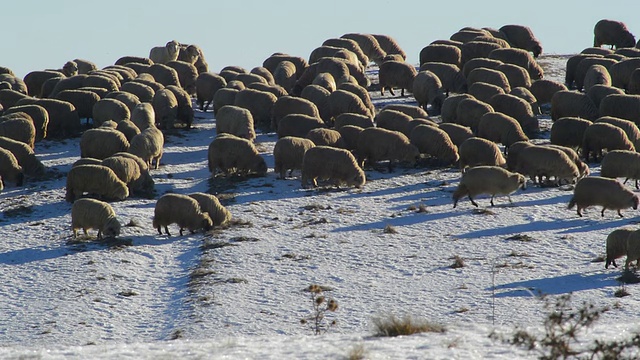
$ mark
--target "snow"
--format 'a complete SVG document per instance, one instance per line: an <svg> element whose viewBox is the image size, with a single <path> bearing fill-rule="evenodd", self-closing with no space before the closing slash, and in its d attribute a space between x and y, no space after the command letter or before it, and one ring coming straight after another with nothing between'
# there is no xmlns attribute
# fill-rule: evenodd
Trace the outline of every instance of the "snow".
<svg viewBox="0 0 640 360"><path fill-rule="evenodd" d="M546 188L531 186L512 195L513 203L500 196L491 208L488 197L478 197L479 211L464 198L454 210L450 196L461 177L457 168L397 168L392 172L367 169L367 184L361 189L301 189L298 172L283 181L272 171L275 134L260 134L256 141L271 170L265 178L231 179L211 178L207 168L207 147L215 135L215 120L211 112L196 112L195 129L167 133L162 167L151 172L156 183L155 199L134 198L111 203L124 226L120 239L132 245L100 243L90 239L72 241L70 226L70 204L64 201L65 175L79 155L79 139L45 140L36 144L36 154L56 176L47 181L29 182L23 188L7 187L0 195L0 277L0 357L51 359L119 358L308 359L343 358L360 349L370 359L496 359L535 358L536 354L489 338L492 331L508 335L518 327L539 333L546 310L539 294L553 296L571 293L574 307L586 302L611 307L587 334L589 338L624 339L639 331L637 309L640 305L634 284L626 287L632 296L615 298L621 269L607 269L594 259L604 254L604 240L610 231L625 226L635 227L640 219L633 210L625 210L621 219L612 210L601 217L597 209L588 209L582 219L566 207L572 193L570 187ZM233 214L236 224L227 229L177 236L177 227L170 227L174 236L158 235L151 223L156 198L168 192L214 192ZM373 320L393 314L421 319L446 326L446 333L426 333L394 338L374 337ZM312 313L310 294L303 290L313 283L328 287L324 294L338 301L339 310L326 316L338 324L316 337L310 327L299 322ZM562 80L566 56L540 58L548 78ZM397 101L412 102L412 97L402 99L371 93L377 107ZM456 255L464 260L464 267L452 268ZM548 129L550 120L543 115L541 121ZM599 168L592 163L591 172L596 175Z"/></svg>

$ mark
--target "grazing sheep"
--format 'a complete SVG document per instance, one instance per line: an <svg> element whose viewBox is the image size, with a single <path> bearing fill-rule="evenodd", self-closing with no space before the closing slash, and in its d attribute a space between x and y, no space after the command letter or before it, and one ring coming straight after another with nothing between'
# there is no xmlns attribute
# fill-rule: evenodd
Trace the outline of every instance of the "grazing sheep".
<svg viewBox="0 0 640 360"><path fill-rule="evenodd" d="M280 179L285 179L286 171L289 170L289 176L291 176L293 170L301 170L304 154L307 150L315 146L314 142L308 139L299 137L287 136L279 139L274 146L273 154L275 163L274 172L278 173Z"/></svg>
<svg viewBox="0 0 640 360"><path fill-rule="evenodd" d="M372 163L385 160L389 160L389 169L391 172L394 162L399 161L409 162L412 167L418 158L420 153L417 147L411 143L407 136L397 131L393 131L381 128L371 127L363 130L358 139L357 147L358 163L364 168L365 161Z"/></svg>
<svg viewBox="0 0 640 360"><path fill-rule="evenodd" d="M273 75L274 80L275 84L282 86L287 92L291 92L296 83L296 67L294 63L285 60L278 63L278 64L274 70Z"/></svg>
<svg viewBox="0 0 640 360"><path fill-rule="evenodd" d="M210 144L208 148L208 168L214 177L218 168L226 175L236 173L245 176L251 173L257 174L264 177L267 171L267 166L264 159L258 152L254 145L251 141L227 134L217 136Z"/></svg>
<svg viewBox="0 0 640 360"><path fill-rule="evenodd" d="M612 48L634 47L636 42L634 37L623 22L616 21L614 20L602 19L595 24L594 29L594 47L599 47L602 45L611 45Z"/></svg>
<svg viewBox="0 0 640 360"><path fill-rule="evenodd" d="M137 96L140 102L151 102L155 94L155 90L150 86L139 82L133 81L129 81L131 82L124 83L120 89L122 91L130 93Z"/></svg>
<svg viewBox="0 0 640 360"><path fill-rule="evenodd" d="M31 118L28 114L22 112L18 112L0 116L0 136L7 137L24 143L33 149L35 145L35 127Z"/></svg>
<svg viewBox="0 0 640 360"><path fill-rule="evenodd" d="M494 142L503 144L505 147L505 151L514 143L520 141L527 141L528 139L518 121L512 117L503 113L497 112L487 113L481 117L478 126L478 136Z"/></svg>
<svg viewBox="0 0 640 360"><path fill-rule="evenodd" d="M624 131L624 130L617 126L607 123L601 122L592 124L585 130L582 147L582 155L588 163L592 154L595 162L596 162L603 157L602 151L605 149L608 151L617 150L624 150L635 151L635 148Z"/></svg>
<svg viewBox="0 0 640 360"><path fill-rule="evenodd" d="M462 43L465 43L473 41L477 38L487 35L487 33L481 30L475 29L463 29L451 35L449 39L454 41L458 41Z"/></svg>
<svg viewBox="0 0 640 360"><path fill-rule="evenodd" d="M419 107L420 106L427 111L427 106L430 106L430 115L439 115L441 112L442 105L446 96L445 95L444 89L440 80L436 74L428 70L424 70L417 73L414 79L412 91Z"/></svg>
<svg viewBox="0 0 640 360"><path fill-rule="evenodd" d="M329 99L328 97L331 117L334 118L344 113L354 113L368 116L372 116L370 111L359 96L349 91L338 89L330 94Z"/></svg>
<svg viewBox="0 0 640 360"><path fill-rule="evenodd" d="M502 88L506 94L511 91L511 87L508 79L504 73L496 69L492 69L480 67L472 70L466 78L468 87L471 87L474 83L478 82L482 82L490 84L495 85Z"/></svg>
<svg viewBox="0 0 640 360"><path fill-rule="evenodd" d="M629 267L632 262L636 260L636 267L640 266L640 235L637 230L634 231L627 237L626 250L625 271L629 271Z"/></svg>
<svg viewBox="0 0 640 360"><path fill-rule="evenodd" d="M578 117L593 121L599 117L598 109L590 98L586 94L575 91L565 90L561 91L557 91L553 96L551 100L551 118L553 122L560 118L565 117Z"/></svg>
<svg viewBox="0 0 640 360"><path fill-rule="evenodd" d="M617 268L618 266L615 261L618 258L623 256L627 254L627 240L630 234L636 230L623 228L614 230L607 236L606 241L606 256L605 269L608 269L609 265L613 264Z"/></svg>
<svg viewBox="0 0 640 360"><path fill-rule="evenodd" d="M423 48L422 49L419 54L419 65L429 62L440 62L447 63L455 65L459 67L462 66L462 56L461 49L458 47L450 45L438 44L430 44Z"/></svg>
<svg viewBox="0 0 640 360"><path fill-rule="evenodd" d="M266 68L262 66L258 66L251 69L250 72L251 74L255 74L260 76L264 78L267 82L267 84L271 85L275 85L275 81L272 73Z"/></svg>
<svg viewBox="0 0 640 360"><path fill-rule="evenodd" d="M15 186L22 186L24 181L24 174L23 170L14 154L9 150L3 147L0 147L0 182L4 182L6 184L7 181L15 184Z"/></svg>
<svg viewBox="0 0 640 360"><path fill-rule="evenodd" d="M176 97L172 91L166 88L155 92L154 98L151 103L153 107L155 115L155 124L164 129L172 129L177 121L178 107L178 102Z"/></svg>
<svg viewBox="0 0 640 360"><path fill-rule="evenodd" d="M474 59L483 58L488 58L490 52L496 49L503 48L501 44L494 42L484 41L479 37L475 39L467 42L461 45L461 52L462 64L463 64Z"/></svg>
<svg viewBox="0 0 640 360"><path fill-rule="evenodd" d="M87 229L98 229L97 237L98 239L120 236L121 225L117 219L113 208L107 203L95 199L83 198L75 201L72 206L71 211L71 217L73 237L77 238L78 229L82 229L85 235L88 235Z"/></svg>
<svg viewBox="0 0 640 360"><path fill-rule="evenodd" d="M568 205L568 210L577 205L577 214L582 217L581 211L588 207L597 205L602 206L601 216L604 217L604 213L606 209L616 210L619 216L622 217L621 210L631 207L635 210L638 208L639 198L631 191L625 188L623 184L614 179L596 176L590 176L579 180L575 187L573 196Z"/></svg>
<svg viewBox="0 0 640 360"><path fill-rule="evenodd" d="M360 67L362 66L357 57L357 55L349 50L343 48L331 46L324 46L324 45L316 48L312 51L309 57L309 63L312 64L318 62L322 58L328 57L341 58L348 60L347 61Z"/></svg>
<svg viewBox="0 0 640 360"><path fill-rule="evenodd" d="M606 67L602 65L598 64L594 64L590 66L585 75L583 83L583 88L586 93L589 89L595 85L611 86L611 78Z"/></svg>
<svg viewBox="0 0 640 360"><path fill-rule="evenodd" d="M198 203L202 212L209 214L210 217L213 223L212 226L224 226L229 223L232 217L230 211L223 206L215 195L199 192L188 194L188 196L196 200Z"/></svg>
<svg viewBox="0 0 640 360"><path fill-rule="evenodd" d="M597 123L606 123L614 125L620 127L624 131L628 138L630 142L636 145L640 139L640 128L634 122L627 120L619 118L608 116L603 116L594 121Z"/></svg>
<svg viewBox="0 0 640 360"><path fill-rule="evenodd" d="M614 178L625 177L624 185L630 179L635 180L635 185L636 189L640 189L639 185L640 175L640 154L634 151L624 150L614 150L609 152L602 158L600 175L603 177Z"/></svg>
<svg viewBox="0 0 640 360"><path fill-rule="evenodd" d="M344 125L338 129L346 145L346 149L355 152L357 149L357 145L360 134L364 129L364 128L354 125Z"/></svg>
<svg viewBox="0 0 640 360"><path fill-rule="evenodd" d="M47 137L47 128L49 121L49 115L46 109L39 105L31 104L29 105L17 105L5 110L3 115L7 115L15 113L21 112L25 113L30 116L33 121L33 124L35 128L35 137L34 141L39 141Z"/></svg>
<svg viewBox="0 0 640 360"><path fill-rule="evenodd" d="M278 130L281 119L290 114L302 114L318 118L320 118L320 113L316 105L311 101L303 98L286 95L281 97L276 100L271 109L271 128L276 131Z"/></svg>
<svg viewBox="0 0 640 360"><path fill-rule="evenodd" d="M516 48L502 48L493 50L489 55L489 58L502 61L503 62L518 65L526 69L529 73L531 79L535 80L543 78L544 71L543 70L530 53L525 50Z"/></svg>
<svg viewBox="0 0 640 360"><path fill-rule="evenodd" d="M496 70L503 72L507 78L511 88L523 87L528 88L531 86L531 79L527 70L522 67L521 66L507 63L505 63L498 66Z"/></svg>
<svg viewBox="0 0 640 360"><path fill-rule="evenodd" d="M315 145L320 146L329 146L337 148L346 148L346 144L342 138L341 134L336 130L324 128L316 128L311 130L307 133L306 138L312 141Z"/></svg>
<svg viewBox="0 0 640 360"><path fill-rule="evenodd" d="M449 136L454 145L458 147L467 139L474 136L470 128L462 125L451 123L442 123L438 125L440 129L446 132Z"/></svg>
<svg viewBox="0 0 640 360"><path fill-rule="evenodd" d="M88 74L82 81L82 87L95 87L104 88L110 91L115 91L119 89L121 84L115 76L110 77L105 74Z"/></svg>
<svg viewBox="0 0 640 360"><path fill-rule="evenodd" d="M530 104L521 98L510 94L497 94L492 97L488 103L491 105L495 112L500 112L510 116L517 120L525 133L530 135L539 132L539 123L533 112Z"/></svg>
<svg viewBox="0 0 640 360"><path fill-rule="evenodd" d="M418 125L412 129L409 135L409 138L412 144L416 146L421 154L425 154L434 157L442 165L449 165L457 162L459 158L457 146L453 144L448 134L437 127L428 125Z"/></svg>
<svg viewBox="0 0 640 360"><path fill-rule="evenodd" d="M197 200L189 196L180 194L167 193L159 198L154 208L153 227L158 230L159 235L162 235L162 228L163 226L167 235L171 236L168 229L168 225L175 223L180 227L179 231L181 237L185 228L189 230L192 234L201 229L208 231L213 226L213 222L209 214L202 211Z"/></svg>
<svg viewBox="0 0 640 360"><path fill-rule="evenodd" d="M640 95L640 70L636 69L630 75L627 87L627 93L629 94L636 95Z"/></svg>
<svg viewBox="0 0 640 360"><path fill-rule="evenodd" d="M166 63L167 66L175 70L178 77L179 84L178 85L183 89L190 95L196 95L196 80L199 75L197 69L193 64L184 61L176 60L174 61L170 61Z"/></svg>
<svg viewBox="0 0 640 360"><path fill-rule="evenodd" d="M507 163L505 159L497 145L493 141L478 137L471 137L462 142L458 148L459 160L459 167L461 172L465 172L467 167L472 167L484 165L489 166L503 166Z"/></svg>
<svg viewBox="0 0 640 360"><path fill-rule="evenodd" d="M234 105L236 96L240 90L232 88L225 87L218 90L215 94L213 98L213 110L214 116L219 109L226 105ZM206 110L201 110L204 111Z"/></svg>
<svg viewBox="0 0 640 360"><path fill-rule="evenodd" d="M314 129L326 127L325 123L318 117L301 114L289 114L281 119L277 130L278 138L288 136L305 137L308 132Z"/></svg>
<svg viewBox="0 0 640 360"><path fill-rule="evenodd" d="M348 33L341 36L341 38L350 39L355 41L359 46L364 54L372 61L378 65L380 65L384 56L386 56L386 52L381 48L378 42L375 37L370 34L354 33Z"/></svg>
<svg viewBox="0 0 640 360"><path fill-rule="evenodd" d="M126 105L130 112L135 108L135 106L141 102L139 98L134 94L124 91L112 91L108 93L102 98L107 98L119 100ZM79 114L80 112L78 108Z"/></svg>
<svg viewBox="0 0 640 360"><path fill-rule="evenodd" d="M625 90L627 90L631 76L634 70L640 67L640 58L626 58L612 65L608 69L609 73L611 77L612 86Z"/></svg>
<svg viewBox="0 0 640 360"><path fill-rule="evenodd" d="M359 44L359 43L354 40L345 38L332 38L326 40L321 44L324 46L332 46L346 49L354 53L363 67L367 66L369 62L369 57L364 53Z"/></svg>
<svg viewBox="0 0 640 360"><path fill-rule="evenodd" d="M401 132L408 136L405 131L408 127L409 123L412 121L412 117L402 112L395 110L387 109L383 109L375 116L374 120L377 126L377 127L389 130Z"/></svg>
<svg viewBox="0 0 640 360"><path fill-rule="evenodd" d="M124 134L126 139L129 141L136 135L140 133L140 129L131 121L125 120L117 123L116 129Z"/></svg>
<svg viewBox="0 0 640 360"><path fill-rule="evenodd" d="M166 65L157 63L152 65L148 68L146 72L152 76L156 82L164 86L173 85L180 86L180 82L179 77L177 71Z"/></svg>
<svg viewBox="0 0 640 360"><path fill-rule="evenodd" d="M305 87L302 91L300 95L301 98L306 99L312 102L317 107L320 117L326 124L330 124L332 121L331 114L331 110L329 100L329 96L332 94L329 91L321 86L312 84Z"/></svg>
<svg viewBox="0 0 640 360"><path fill-rule="evenodd" d="M179 52L180 45L177 41L174 40L167 42L165 46L154 47L150 50L149 59L155 64L164 64L170 61L173 61L177 59Z"/></svg>
<svg viewBox="0 0 640 360"><path fill-rule="evenodd" d="M67 175L66 188L66 201L73 202L82 196L84 192L97 195L109 201L114 200L124 200L130 195L126 184L117 177L113 170L103 165L93 165L87 164L85 165L79 165L72 168Z"/></svg>
<svg viewBox="0 0 640 360"><path fill-rule="evenodd" d="M128 152L138 156L146 163L150 169L153 164L154 169L158 169L160 160L163 154L164 137L161 131L154 126L151 126L141 131L140 134L134 136L131 141Z"/></svg>
<svg viewBox="0 0 640 360"><path fill-rule="evenodd" d="M15 157L18 163L22 168L25 175L31 177L39 178L45 175L46 169L44 165L36 156L33 149L24 143L4 136L0 136L0 147L10 151Z"/></svg>
<svg viewBox="0 0 640 360"><path fill-rule="evenodd" d="M114 129L100 128L86 130L80 138L80 156L100 159L104 159L118 152L126 152L129 148L129 142L123 133Z"/></svg>
<svg viewBox="0 0 640 360"><path fill-rule="evenodd" d="M307 61L303 58L298 56L293 56L286 54L278 53L274 53L263 61L262 67L263 66L273 73L280 62L285 61L289 61L295 65L296 73L296 79L299 79L305 71L309 65Z"/></svg>
<svg viewBox="0 0 640 360"><path fill-rule="evenodd" d="M385 55L396 54L400 55L406 61L406 54L396 41L395 39L387 35L381 34L371 34L377 40L380 47L385 53Z"/></svg>
<svg viewBox="0 0 640 360"><path fill-rule="evenodd" d="M101 161L100 165L106 166L113 170L117 177L127 184L130 194L138 194L147 197L151 197L153 193L155 184L149 173L147 164L141 159L135 155L122 152L124 153L117 153Z"/></svg>
<svg viewBox="0 0 640 360"><path fill-rule="evenodd" d="M104 98L96 102L93 107L92 112L93 123L96 127L101 125L104 122L110 120L116 121L129 120L131 117L131 113L126 104L119 100L108 98Z"/></svg>
<svg viewBox="0 0 640 360"><path fill-rule="evenodd" d="M542 53L542 46L529 27L518 25L504 25L498 30L505 35L506 39L511 47L516 48L523 49L527 51L531 51L533 53L533 57L536 58Z"/></svg>
<svg viewBox="0 0 640 360"><path fill-rule="evenodd" d="M536 99L539 106L540 105L550 103L554 94L559 91L567 90L567 87L563 84L559 82L553 80L545 79L539 79L532 82L529 89Z"/></svg>
<svg viewBox="0 0 640 360"><path fill-rule="evenodd" d="M462 100L467 99L475 99L472 95L466 94L455 94L448 97L444 100L441 111L441 118L443 123L457 123L457 109L458 105Z"/></svg>
<svg viewBox="0 0 640 360"><path fill-rule="evenodd" d="M55 99L66 101L74 105L78 114L79 118L86 118L88 124L88 119L93 118L93 109L95 105L101 99L95 92L83 90L63 90L56 94Z"/></svg>
<svg viewBox="0 0 640 360"><path fill-rule="evenodd" d="M505 94L504 88L499 86L483 82L475 82L470 86L468 88L468 94L471 95L478 100L488 103L491 98L495 95L500 94Z"/></svg>
<svg viewBox="0 0 640 360"><path fill-rule="evenodd" d="M29 96L25 94L15 90L9 89L0 89L0 105L4 108L9 108L16 105L20 100L25 98L29 98Z"/></svg>
<svg viewBox="0 0 640 360"><path fill-rule="evenodd" d="M216 134L227 133L253 141L256 137L253 122L253 118L249 110L232 105L228 105L221 108L216 115Z"/></svg>
<svg viewBox="0 0 640 360"><path fill-rule="evenodd" d="M477 58L466 61L462 68L462 72L464 79L468 78L470 72L475 69L480 68L497 69L497 67L503 63L502 61L493 59L485 58Z"/></svg>
<svg viewBox="0 0 640 360"><path fill-rule="evenodd" d="M33 71L26 74L23 80L27 87L29 96L42 97L42 87L44 82L52 78L61 77L65 77L62 73L58 71L48 70L42 71Z"/></svg>
<svg viewBox="0 0 640 360"><path fill-rule="evenodd" d="M261 91L269 92L273 94L278 98L288 95L288 92L282 87L278 85L271 85L263 83L257 82L255 82L250 84L245 88L253 89Z"/></svg>
<svg viewBox="0 0 640 360"><path fill-rule="evenodd" d="M251 73L240 73L238 74L237 74L234 80L242 82L245 86L245 87L249 87L249 85L257 83L261 83L267 85L267 80L263 77L259 75Z"/></svg>
<svg viewBox="0 0 640 360"><path fill-rule="evenodd" d="M459 200L465 196L468 196L472 204L476 207L479 205L474 201L473 197L483 194L487 194L491 195L490 205L494 206L493 200L496 195L507 195L510 203L512 202L510 195L520 188L526 189L526 181L523 175L511 172L498 166L477 166L467 170L462 176L459 184L452 196L454 202L453 207L455 208Z"/></svg>
<svg viewBox="0 0 640 360"><path fill-rule="evenodd" d="M516 87L511 89L510 95L516 96L524 100L530 104L532 111L535 116L542 114L536 98L535 97L528 88L524 87Z"/></svg>
<svg viewBox="0 0 640 360"><path fill-rule="evenodd" d="M413 83L417 73L415 67L408 63L396 61L387 61L380 65L379 72L379 82L381 90L381 94L383 97L385 88L389 90L390 94L394 97L393 87L397 87L401 88L401 96L404 97L405 88L408 92L413 90Z"/></svg>
<svg viewBox="0 0 640 360"><path fill-rule="evenodd" d="M366 88L354 83L343 83L338 86L337 90L345 90L351 92L359 97L372 115L376 112L375 106L373 104L369 93Z"/></svg>
<svg viewBox="0 0 640 360"><path fill-rule="evenodd" d="M587 97L589 97L598 110L603 99L610 95L617 94L621 95L625 94L623 90L615 87L596 84L589 89L587 93Z"/></svg>
<svg viewBox="0 0 640 360"><path fill-rule="evenodd" d="M394 104L389 104L385 105L381 110L394 110L399 111L409 116L414 119L429 119L429 116L426 111L418 106L404 103L396 103Z"/></svg>
<svg viewBox="0 0 640 360"><path fill-rule="evenodd" d="M123 56L116 60L114 64L117 65L125 65L131 63L139 63L144 64L151 65L154 63L150 58L135 56Z"/></svg>
<svg viewBox="0 0 640 360"><path fill-rule="evenodd" d="M608 116L620 118L632 121L640 125L640 95L613 94L607 96L601 100L599 110L600 116Z"/></svg>
<svg viewBox="0 0 640 360"><path fill-rule="evenodd" d="M176 98L177 102L177 106L176 123L180 123L185 125L186 129L190 129L192 124L194 120L194 113L192 104L191 97L185 90L180 87L174 85L170 85L165 88L172 92Z"/></svg>
<svg viewBox="0 0 640 360"><path fill-rule="evenodd" d="M342 184L359 188L365 185L366 179L364 172L358 165L355 158L348 150L335 148L327 146L315 146L310 148L304 153L302 167L302 174L301 179L302 187L307 188L310 179L314 188L318 186L317 180L327 180L338 188Z"/></svg>
<svg viewBox="0 0 640 360"><path fill-rule="evenodd" d="M252 114L256 127L267 128L271 125L271 116L272 108L278 99L273 93L251 89L245 89L238 92L235 97L235 101L233 105L248 109Z"/></svg>
<svg viewBox="0 0 640 360"><path fill-rule="evenodd" d="M520 141L511 145L508 149L508 155L506 161L506 168L511 171L515 171L518 163L518 158L522 150L526 148L535 145L529 141Z"/></svg>
<svg viewBox="0 0 640 360"><path fill-rule="evenodd" d="M350 125L357 126L363 128L371 127L375 126L373 119L369 116L359 114L349 113L343 113L335 118L334 129L339 130L344 126Z"/></svg>
<svg viewBox="0 0 640 360"><path fill-rule="evenodd" d="M425 70L430 71L436 75L439 79L446 94L447 93L461 93L467 90L466 80L460 67L451 64L439 62L427 62L420 65L419 71L423 71Z"/></svg>
<svg viewBox="0 0 640 360"><path fill-rule="evenodd" d="M482 116L487 113L494 112L493 107L489 104L473 98L468 98L460 101L458 104L456 111L456 123L461 125L470 127L474 133L477 133L479 122Z"/></svg>
<svg viewBox="0 0 640 360"><path fill-rule="evenodd" d="M580 174L579 178L580 178L590 175L590 170L587 164L581 160L579 154L574 149L564 146L553 144L545 144L545 146L557 149L563 151L574 163L578 169Z"/></svg>
<svg viewBox="0 0 640 360"><path fill-rule="evenodd" d="M47 112L49 119L46 130L47 137L60 138L75 135L81 130L81 122L76 109L71 103L64 101L53 99L23 99L26 101L21 101L16 105L38 105L43 107Z"/></svg>
<svg viewBox="0 0 640 360"><path fill-rule="evenodd" d="M309 65L304 71L302 75L298 78L294 87L290 90L290 94L295 95L299 95L304 88L305 87L312 84L317 75L323 73L330 73L337 82L342 82L350 76L349 69L345 62L343 62L336 58L322 58L316 63Z"/></svg>
<svg viewBox="0 0 640 360"><path fill-rule="evenodd" d="M609 69L619 61L614 59L609 58L599 57L588 57L581 60L576 67L574 77L575 88L581 92L584 88L586 77L589 70L593 65L601 65L607 70L606 73L609 78L608 68ZM587 80L593 84L595 78L592 78Z"/></svg>
<svg viewBox="0 0 640 360"><path fill-rule="evenodd" d="M546 178L548 182L552 176L556 179L552 184L559 187L564 182L571 184L580 177L580 171L573 160L562 150L547 146L536 145L526 147L520 150L517 156L518 159L515 171L530 177L534 184L539 183L543 185L543 178Z"/></svg>
<svg viewBox="0 0 640 360"><path fill-rule="evenodd" d="M155 120L156 116L152 104L148 102L144 102L137 105L132 112L131 116L131 120L137 127L141 131L142 131L150 127L155 127Z"/></svg>
<svg viewBox="0 0 640 360"><path fill-rule="evenodd" d="M586 129L594 122L577 117L564 117L555 121L552 125L550 133L550 142L553 144L564 146L574 149L581 148Z"/></svg>

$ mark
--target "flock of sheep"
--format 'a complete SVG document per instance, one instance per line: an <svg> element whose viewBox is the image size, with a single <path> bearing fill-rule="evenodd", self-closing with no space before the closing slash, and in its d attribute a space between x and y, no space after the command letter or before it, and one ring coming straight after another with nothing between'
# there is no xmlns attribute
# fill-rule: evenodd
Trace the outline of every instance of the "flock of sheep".
<svg viewBox="0 0 640 360"><path fill-rule="evenodd" d="M565 84L546 79L537 59L543 48L530 29L520 25L507 25L500 28L463 28L446 40L435 40L420 51L420 68L406 62L406 54L393 38L383 35L352 33L327 40L306 58L276 52L250 71L238 66L226 66L219 73L210 72L201 48L173 41L150 50L149 57L125 56L101 70L88 60L77 59L67 62L61 69L33 71L20 80L8 68L0 68L0 174L3 183L17 186L46 177L46 170L33 151L36 140L80 135L80 157L67 175L66 200L72 203L72 226L75 237L78 229L98 229L98 237L119 236L120 226L108 201L124 200L131 195L154 197L153 171L161 164L166 129L190 128L194 120L192 97L201 110L215 113L217 134L208 148L208 168L212 175L265 175L269 169L255 145L256 130L276 132L278 139L274 148L275 172L282 179L300 169L302 186L318 186L318 181L337 186L365 186L365 169L386 160L390 171L398 162L413 166L426 160L439 166L458 165L463 175L453 195L454 208L466 196L477 207L474 196L491 194L491 206L496 195L509 195L526 185L526 177L540 186L576 184L569 208L576 206L578 215L589 205L619 211L638 206L638 196L614 178L640 179L640 128L640 49L623 23L603 19L594 27L594 45L567 60ZM161 233L174 223L193 232L226 224L232 216L212 194L164 194L157 201L152 225ZM410 92L418 105L392 104L376 110L369 93L377 89L365 71L372 62L379 67L377 84L382 95L399 88L401 97ZM640 258L631 249L640 236L612 236L607 241L607 266L629 249L628 261ZM540 134L538 118L549 103L552 122L549 145L529 141ZM601 176L590 176L588 161L602 161Z"/></svg>

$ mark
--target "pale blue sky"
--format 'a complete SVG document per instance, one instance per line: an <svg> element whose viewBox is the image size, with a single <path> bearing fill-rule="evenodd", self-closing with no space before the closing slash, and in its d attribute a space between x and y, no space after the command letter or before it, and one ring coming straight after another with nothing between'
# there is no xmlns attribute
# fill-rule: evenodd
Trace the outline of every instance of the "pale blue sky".
<svg viewBox="0 0 640 360"><path fill-rule="evenodd" d="M327 38L338 37L347 32L379 33L393 36L409 56L408 61L417 63L419 51L433 40L446 38L464 26L500 28L504 24L520 24L529 26L542 44L545 53L572 54L592 45L594 23L603 18L623 21L636 36L640 36L640 1L566 1L562 0L504 1L452 0L426 1L391 1L379 0L361 1L337 0L315 1L272 1L252 0L220 1L134 1L69 1L14 0L3 5L3 21L4 45L0 55L0 65L9 67L20 77L33 70L61 67L68 59L81 58L94 61L100 68L111 64L124 55L148 56L150 48L174 39L184 43L194 43L201 46L212 71L216 72L226 65L239 65L249 69L260 65L272 52L283 52L307 58L311 51Z"/></svg>

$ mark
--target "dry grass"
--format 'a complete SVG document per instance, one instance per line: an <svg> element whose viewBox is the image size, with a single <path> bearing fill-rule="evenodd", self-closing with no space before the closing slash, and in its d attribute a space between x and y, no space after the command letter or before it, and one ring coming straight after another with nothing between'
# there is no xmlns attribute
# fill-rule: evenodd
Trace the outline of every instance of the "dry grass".
<svg viewBox="0 0 640 360"><path fill-rule="evenodd" d="M363 344L357 344L350 350L346 357L346 360L363 360L367 358L367 352L365 349Z"/></svg>
<svg viewBox="0 0 640 360"><path fill-rule="evenodd" d="M428 332L442 333L446 331L444 327L438 324L431 323L426 321L416 320L407 315L401 319L393 315L391 315L386 318L378 318L373 320L375 328L375 336L384 337L391 337Z"/></svg>
<svg viewBox="0 0 640 360"><path fill-rule="evenodd" d="M387 224L383 230L383 233L388 234L397 234L398 232L395 228L395 227L389 224Z"/></svg>
<svg viewBox="0 0 640 360"><path fill-rule="evenodd" d="M457 255L456 255L452 258L454 261L454 262L450 267L454 269L461 268L465 266L463 258Z"/></svg>

